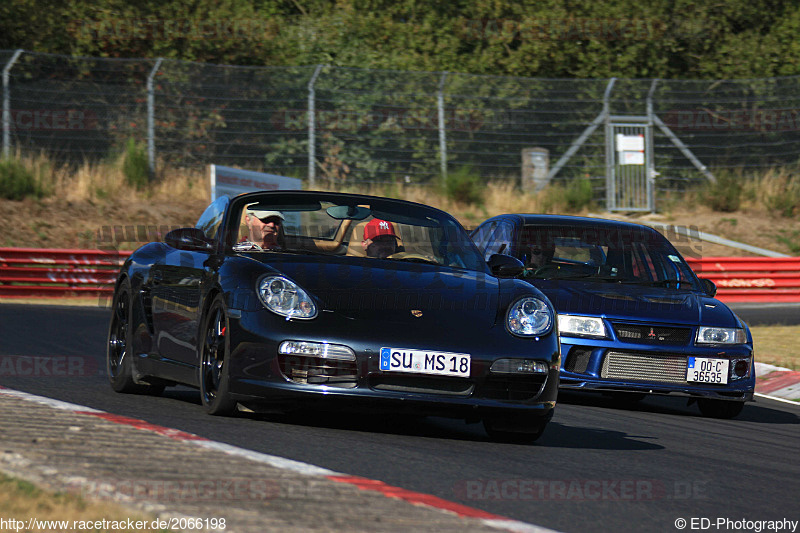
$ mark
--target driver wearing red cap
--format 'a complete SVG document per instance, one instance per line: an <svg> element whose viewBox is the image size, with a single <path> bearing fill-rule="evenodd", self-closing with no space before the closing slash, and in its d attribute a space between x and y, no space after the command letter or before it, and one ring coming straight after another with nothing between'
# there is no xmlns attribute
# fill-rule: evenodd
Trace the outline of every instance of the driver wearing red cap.
<svg viewBox="0 0 800 533"><path fill-rule="evenodd" d="M381 258L385 258L397 252L398 244L398 237L393 226L390 222L379 219L373 219L364 226L364 238L362 245L368 257Z"/></svg>

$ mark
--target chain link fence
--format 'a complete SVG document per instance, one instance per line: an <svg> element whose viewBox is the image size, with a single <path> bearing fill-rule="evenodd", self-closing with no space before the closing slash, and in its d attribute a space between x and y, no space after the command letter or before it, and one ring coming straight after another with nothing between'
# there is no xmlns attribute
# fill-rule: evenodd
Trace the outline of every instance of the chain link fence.
<svg viewBox="0 0 800 533"><path fill-rule="evenodd" d="M155 173L167 166L202 166L213 163L304 178L311 187L319 180L346 183L427 183L445 174L467 169L489 179L521 180L524 150L541 147L549 153L548 179L590 178L601 189L608 184L608 125L634 118L652 129L652 179L657 189L675 189L694 181L710 179L721 169L763 169L797 164L800 153L800 77L741 80L540 79L441 73L376 70L322 66L290 67L243 67L154 59L118 59L73 57L0 49L3 72L3 150L6 155L16 150L44 150L60 160L101 159L119 154L131 139L147 147Z"/></svg>

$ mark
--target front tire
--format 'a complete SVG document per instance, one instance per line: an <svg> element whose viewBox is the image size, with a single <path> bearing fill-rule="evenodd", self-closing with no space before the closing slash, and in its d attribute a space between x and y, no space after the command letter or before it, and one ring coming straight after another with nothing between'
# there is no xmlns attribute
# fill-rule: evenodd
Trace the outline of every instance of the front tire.
<svg viewBox="0 0 800 533"><path fill-rule="evenodd" d="M115 294L112 306L112 315L109 327L107 346L106 367L107 375L112 389L120 393L160 395L164 389L164 385L155 385L135 383L133 375L133 354L131 349L132 329L131 319L132 313L132 291L129 282L126 278L119 286Z"/></svg>
<svg viewBox="0 0 800 533"><path fill-rule="evenodd" d="M228 321L223 296L218 294L212 302L207 313L204 318L200 339L200 352L199 383L202 403L207 413L211 415L227 416L232 414L236 409L237 402L231 398L229 391L230 351L230 344L228 332Z"/></svg>
<svg viewBox="0 0 800 533"><path fill-rule="evenodd" d="M698 406L702 414L706 417L724 419L730 419L739 415L743 409L745 402L737 401L721 400L702 398L698 400Z"/></svg>

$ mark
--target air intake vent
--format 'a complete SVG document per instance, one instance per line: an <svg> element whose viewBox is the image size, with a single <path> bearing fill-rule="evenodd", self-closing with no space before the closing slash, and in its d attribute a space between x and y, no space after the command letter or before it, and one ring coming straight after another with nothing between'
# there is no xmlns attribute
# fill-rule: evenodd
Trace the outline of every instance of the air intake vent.
<svg viewBox="0 0 800 533"><path fill-rule="evenodd" d="M686 383L686 377L687 361L685 356L672 354L651 354L608 352L605 357L600 377L609 379L630 380L671 383Z"/></svg>
<svg viewBox="0 0 800 533"><path fill-rule="evenodd" d="M591 355L591 350L579 347L573 347L568 354L564 367L566 371L577 373L585 373L589 363Z"/></svg>
<svg viewBox="0 0 800 533"><path fill-rule="evenodd" d="M279 362L282 373L292 382L311 385L324 385L343 388L352 388L357 386L357 367L355 361L342 361L313 357L302 357L279 354Z"/></svg>
<svg viewBox="0 0 800 533"><path fill-rule="evenodd" d="M468 396L474 391L474 385L472 381L466 379L447 377L423 376L409 373L404 375L386 374L376 374L370 376L370 388L378 390L426 394L433 394L453 396Z"/></svg>
<svg viewBox="0 0 800 533"><path fill-rule="evenodd" d="M543 389L547 379L547 374L538 374L527 376L490 376L479 390L479 396L483 398L497 400L520 401L530 400L539 396Z"/></svg>

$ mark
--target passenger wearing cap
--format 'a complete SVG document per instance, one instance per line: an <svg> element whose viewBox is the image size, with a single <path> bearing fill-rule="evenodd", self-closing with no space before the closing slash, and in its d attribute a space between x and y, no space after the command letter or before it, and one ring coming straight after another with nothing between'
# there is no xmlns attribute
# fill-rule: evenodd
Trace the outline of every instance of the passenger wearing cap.
<svg viewBox="0 0 800 533"><path fill-rule="evenodd" d="M392 224L387 221L375 218L368 222L364 228L364 238L362 245L368 257L381 258L385 258L397 252L398 250L398 237Z"/></svg>
<svg viewBox="0 0 800 533"><path fill-rule="evenodd" d="M245 240L237 244L234 248L238 251L253 250L278 250L282 248L284 244L283 223L285 219L283 214L279 211L265 209L256 205L251 205L246 208L245 222L248 228L249 234L249 240Z"/></svg>

